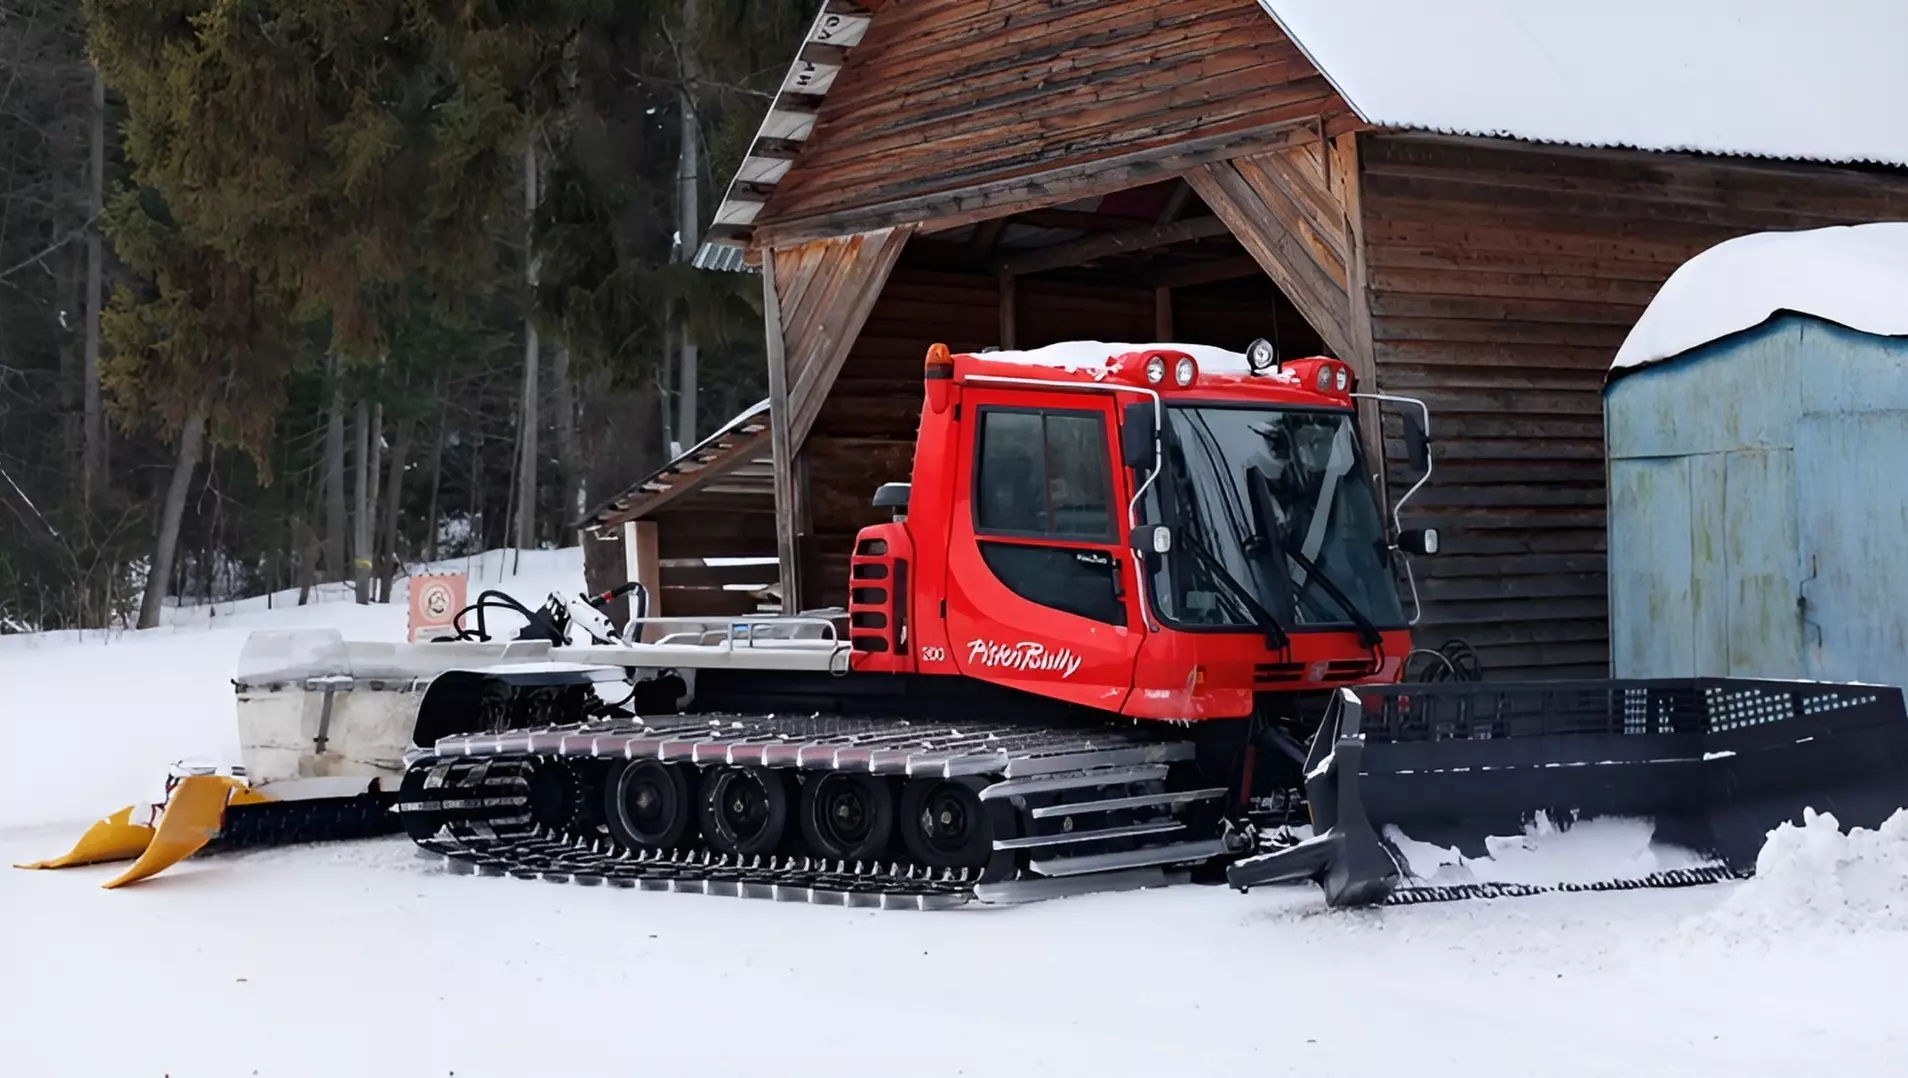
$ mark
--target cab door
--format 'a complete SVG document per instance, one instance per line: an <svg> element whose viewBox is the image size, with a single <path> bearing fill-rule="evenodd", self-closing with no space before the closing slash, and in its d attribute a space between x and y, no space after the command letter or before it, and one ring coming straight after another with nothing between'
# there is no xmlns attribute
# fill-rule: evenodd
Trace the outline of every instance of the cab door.
<svg viewBox="0 0 1908 1078"><path fill-rule="evenodd" d="M970 389L963 402L972 412L956 478L956 496L950 525L946 612L950 657L965 675L1117 712L1131 689L1135 660L1144 635L1135 598L1131 556L1122 543L1123 477L1118 469L1117 427L1111 394L977 392Z"/></svg>

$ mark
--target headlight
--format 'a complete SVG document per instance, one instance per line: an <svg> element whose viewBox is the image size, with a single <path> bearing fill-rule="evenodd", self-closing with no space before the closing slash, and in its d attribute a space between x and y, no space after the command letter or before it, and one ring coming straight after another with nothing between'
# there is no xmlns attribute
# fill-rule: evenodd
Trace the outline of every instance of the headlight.
<svg viewBox="0 0 1908 1078"><path fill-rule="evenodd" d="M1321 364L1317 370L1316 385L1318 392L1324 392L1330 390L1332 383L1332 374L1330 366Z"/></svg>
<svg viewBox="0 0 1908 1078"><path fill-rule="evenodd" d="M1335 389L1340 392L1346 392L1348 385L1348 373L1347 368L1339 367L1336 372L1335 381Z"/></svg>
<svg viewBox="0 0 1908 1078"><path fill-rule="evenodd" d="M1275 351L1270 341L1260 338L1251 342L1246 353L1250 370L1255 373L1263 372L1273 366L1275 359Z"/></svg>
<svg viewBox="0 0 1908 1078"><path fill-rule="evenodd" d="M1189 357L1181 357L1175 365L1175 380L1177 385L1183 388L1192 385L1196 372L1195 362Z"/></svg>
<svg viewBox="0 0 1908 1078"><path fill-rule="evenodd" d="M1164 380L1166 372L1166 365L1163 357L1155 355L1148 360L1145 370L1146 379L1149 384L1158 385Z"/></svg>

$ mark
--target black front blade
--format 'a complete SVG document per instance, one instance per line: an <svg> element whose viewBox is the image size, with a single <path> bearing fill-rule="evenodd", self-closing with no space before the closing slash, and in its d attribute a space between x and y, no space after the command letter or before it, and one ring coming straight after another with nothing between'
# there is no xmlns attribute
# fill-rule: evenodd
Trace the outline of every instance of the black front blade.
<svg viewBox="0 0 1908 1078"><path fill-rule="evenodd" d="M1844 828L1875 828L1908 803L1908 716L1899 687L1724 678L1513 683L1437 683L1366 687L1344 692L1320 734L1308 789L1320 838L1300 847L1241 862L1232 880L1238 886L1294 879L1318 880L1332 905L1365 905L1391 898L1399 876L1368 851L1388 827L1472 857L1485 856L1487 837L1520 834L1541 812L1560 825L1604 816L1650 820L1655 841L1696 851L1739 873L1751 871L1769 832L1785 822L1801 824L1804 808L1832 814ZM1317 748L1335 743L1342 747L1328 759ZM1339 772L1339 763L1356 768L1352 782Z"/></svg>

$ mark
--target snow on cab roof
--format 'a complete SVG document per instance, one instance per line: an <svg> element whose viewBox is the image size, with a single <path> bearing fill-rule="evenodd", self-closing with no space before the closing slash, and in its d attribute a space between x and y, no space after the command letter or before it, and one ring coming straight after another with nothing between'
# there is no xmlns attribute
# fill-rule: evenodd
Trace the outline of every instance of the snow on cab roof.
<svg viewBox="0 0 1908 1078"><path fill-rule="evenodd" d="M1629 334L1611 366L1616 371L1661 361L1722 337L1759 325L1780 310L1808 314L1874 335L1908 336L1908 222L1884 222L1784 232L1762 232L1730 239L1698 254L1671 274Z"/></svg>
<svg viewBox="0 0 1908 1078"><path fill-rule="evenodd" d="M1373 125L1588 146L1760 156L1800 160L1908 164L1908 127L1898 112L1908 97L1908 64L1902 61L1902 43L1908 40L1908 5L1896 0L1822 0L1744 3L1740 0L1600 0L1596 4L1526 0L1259 0L1263 6L1360 116Z"/></svg>
<svg viewBox="0 0 1908 1078"><path fill-rule="evenodd" d="M1192 356L1202 372L1250 375L1250 368L1244 354L1209 345L1182 343L1113 343L1093 341L1067 341L1027 350L1005 350L973 354L988 360L1077 371L1087 371L1104 367L1112 358L1131 353L1158 350L1178 351ZM1285 370L1270 376L1295 382L1297 376Z"/></svg>

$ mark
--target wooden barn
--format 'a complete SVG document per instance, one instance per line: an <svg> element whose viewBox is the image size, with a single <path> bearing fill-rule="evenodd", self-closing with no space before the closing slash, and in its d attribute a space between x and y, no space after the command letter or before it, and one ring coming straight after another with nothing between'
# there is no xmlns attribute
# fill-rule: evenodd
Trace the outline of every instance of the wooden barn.
<svg viewBox="0 0 1908 1078"><path fill-rule="evenodd" d="M1289 356L1324 350L1353 364L1364 387L1420 397L1432 408L1435 467L1404 523L1443 529L1444 553L1418 562L1421 647L1467 638L1492 677L1605 676L1608 658L1602 385L1610 360L1663 279L1693 253L1745 232L1908 217L1908 134L1863 102L1883 83L1908 100L1908 78L1880 43L1901 38L1839 9L1800 17L1700 0L1652 29L1628 24L1647 10L1635 3L1531 8L1505 0L1439 5L1387 0L827 0L716 214L698 263L761 273L768 311L775 521L782 582L804 608L842 604L853 533L887 515L869 503L880 482L908 479L927 346L1027 348L1062 340L1195 342L1237 349L1264 335ZM1381 434L1388 500L1412 483L1394 413Z"/></svg>

